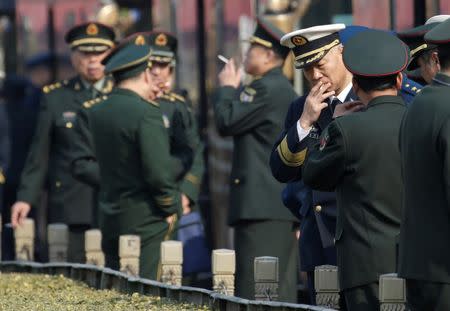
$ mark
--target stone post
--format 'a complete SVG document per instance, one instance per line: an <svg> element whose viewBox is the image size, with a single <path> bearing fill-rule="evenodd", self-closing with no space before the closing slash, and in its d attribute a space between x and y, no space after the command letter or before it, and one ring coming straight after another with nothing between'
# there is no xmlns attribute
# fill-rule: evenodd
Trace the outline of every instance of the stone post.
<svg viewBox="0 0 450 311"><path fill-rule="evenodd" d="M140 247L140 237L136 235L121 235L119 241L119 247L120 267L120 271L129 274L133 276L139 276L139 269Z"/></svg>
<svg viewBox="0 0 450 311"><path fill-rule="evenodd" d="M181 286L182 282L182 271L183 255L183 251L182 242L178 241L165 241L161 243L161 265L162 271L161 278L161 282L171 285L176 285Z"/></svg>
<svg viewBox="0 0 450 311"><path fill-rule="evenodd" d="M235 279L234 275L236 263L235 256L235 251L226 249L218 249L213 251L212 260L213 286L213 291L227 295L234 296L234 292L235 286L234 287Z"/></svg>
<svg viewBox="0 0 450 311"><path fill-rule="evenodd" d="M390 274L385 274L380 276L379 281L379 293L380 307L380 311L405 311L406 293L405 280L398 277L396 273L392 273Z"/></svg>
<svg viewBox="0 0 450 311"><path fill-rule="evenodd" d="M102 232L98 229L93 229L85 231L85 244L86 264L91 264L100 267L105 267L105 257L101 247L102 239Z"/></svg>
<svg viewBox="0 0 450 311"><path fill-rule="evenodd" d="M67 224L57 223L47 225L47 236L49 255L49 262L67 262L68 247L69 241L68 232L68 228Z"/></svg>
<svg viewBox="0 0 450 311"><path fill-rule="evenodd" d="M340 291L338 277L338 268L335 266L327 265L323 265L315 268L315 277L314 284L316 291L316 303L318 306L331 307L329 308L339 309L339 293Z"/></svg>
<svg viewBox="0 0 450 311"><path fill-rule="evenodd" d="M16 260L30 261L34 261L34 247L35 227L34 220L30 219L31 218L26 218L23 222L23 224L17 227L14 231L15 240L15 244Z"/></svg>
<svg viewBox="0 0 450 311"><path fill-rule="evenodd" d="M269 301L278 300L279 265L279 261L277 257L263 256L265 257L256 257L254 260L254 269L255 291L255 300Z"/></svg>

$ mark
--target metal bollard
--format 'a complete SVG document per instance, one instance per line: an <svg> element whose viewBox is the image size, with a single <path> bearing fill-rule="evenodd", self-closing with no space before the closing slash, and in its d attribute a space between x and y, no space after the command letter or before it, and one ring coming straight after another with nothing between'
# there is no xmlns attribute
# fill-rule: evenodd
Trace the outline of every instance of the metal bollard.
<svg viewBox="0 0 450 311"><path fill-rule="evenodd" d="M172 285L176 285L181 286L182 282L182 271L183 255L183 251L182 242L178 241L165 241L161 243L161 267L162 271L161 278L161 282L167 284Z"/></svg>
<svg viewBox="0 0 450 311"><path fill-rule="evenodd" d="M101 244L102 240L102 232L98 229L92 229L85 232L85 244L86 264L91 264L100 267L105 267L105 256L102 250Z"/></svg>
<svg viewBox="0 0 450 311"><path fill-rule="evenodd" d="M338 277L338 268L335 266L327 265L323 265L315 268L314 277L315 278L314 282L316 293L316 303L318 306L331 307L329 308L339 309L339 293L340 291Z"/></svg>
<svg viewBox="0 0 450 311"><path fill-rule="evenodd" d="M56 223L54 224L49 224L47 228L47 235L49 254L49 262L67 262L68 246L69 242L68 231L68 226L65 224Z"/></svg>
<svg viewBox="0 0 450 311"><path fill-rule="evenodd" d="M406 291L405 280L398 277L396 273L392 273L390 274L385 274L380 276L379 281L379 293L380 307L380 311L403 311L407 308L405 307L406 301Z"/></svg>
<svg viewBox="0 0 450 311"><path fill-rule="evenodd" d="M254 270L255 292L255 300L267 301L271 301L278 300L279 265L279 261L277 257L264 256L262 257L256 257L254 260Z"/></svg>
<svg viewBox="0 0 450 311"><path fill-rule="evenodd" d="M34 261L34 247L35 227L34 222L31 218L26 218L21 226L17 227L14 231L15 240L15 244L16 260L30 261Z"/></svg>
<svg viewBox="0 0 450 311"><path fill-rule="evenodd" d="M235 286L234 287L235 277L234 278L236 262L235 257L235 251L226 249L218 249L213 251L212 260L213 286L213 291L230 296L234 296L234 292Z"/></svg>
<svg viewBox="0 0 450 311"><path fill-rule="evenodd" d="M140 237L136 235L121 235L119 241L119 247L120 267L120 271L127 274L134 276L139 276L139 268L140 246Z"/></svg>

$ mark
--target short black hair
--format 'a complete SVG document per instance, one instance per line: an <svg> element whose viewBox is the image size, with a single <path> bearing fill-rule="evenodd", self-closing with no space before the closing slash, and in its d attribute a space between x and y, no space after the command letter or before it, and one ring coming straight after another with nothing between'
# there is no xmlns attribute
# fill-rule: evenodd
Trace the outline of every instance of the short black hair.
<svg viewBox="0 0 450 311"><path fill-rule="evenodd" d="M437 48L434 48L426 50L419 55L416 57L418 57L422 58L424 62L428 64L429 62L430 64L431 60L432 53L437 51Z"/></svg>
<svg viewBox="0 0 450 311"><path fill-rule="evenodd" d="M441 68L441 70L446 70L450 69L450 44L443 44L445 45L440 45L438 48L438 55Z"/></svg>
<svg viewBox="0 0 450 311"><path fill-rule="evenodd" d="M397 74L393 74L395 75L391 75L380 77L368 77L364 76L354 75L353 78L358 85L364 92L379 91L384 90L395 87L397 79Z"/></svg>

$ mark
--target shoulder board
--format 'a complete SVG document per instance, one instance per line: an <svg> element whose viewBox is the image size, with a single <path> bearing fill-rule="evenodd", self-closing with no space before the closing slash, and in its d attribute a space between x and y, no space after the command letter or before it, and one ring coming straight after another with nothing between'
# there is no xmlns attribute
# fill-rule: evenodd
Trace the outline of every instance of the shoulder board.
<svg viewBox="0 0 450 311"><path fill-rule="evenodd" d="M254 95L256 94L256 90L253 88L248 86L244 88L244 91L250 95Z"/></svg>
<svg viewBox="0 0 450 311"><path fill-rule="evenodd" d="M168 94L164 94L160 97L171 102L174 102L175 100L175 98Z"/></svg>
<svg viewBox="0 0 450 311"><path fill-rule="evenodd" d="M98 97L94 99L90 100L87 101L83 103L83 107L87 109L91 108L93 106L107 99L108 97L107 95L103 95L105 96Z"/></svg>
<svg viewBox="0 0 450 311"><path fill-rule="evenodd" d="M158 107L161 105L157 102L152 100L147 100L149 103L157 107Z"/></svg>
<svg viewBox="0 0 450 311"><path fill-rule="evenodd" d="M102 93L110 93L112 90L114 86L114 83L112 79L107 78L107 80L104 87L103 86Z"/></svg>
<svg viewBox="0 0 450 311"><path fill-rule="evenodd" d="M422 88L420 85L414 84L406 83L402 85L402 90L407 92L413 95L420 93L420 92Z"/></svg>
<svg viewBox="0 0 450 311"><path fill-rule="evenodd" d="M182 96L173 92L172 93L171 91L170 96L182 102L184 102L187 100Z"/></svg>
<svg viewBox="0 0 450 311"><path fill-rule="evenodd" d="M44 86L42 90L43 90L43 92L47 94L47 93L51 93L50 92L63 86L64 85L62 84L67 85L62 82L58 82Z"/></svg>

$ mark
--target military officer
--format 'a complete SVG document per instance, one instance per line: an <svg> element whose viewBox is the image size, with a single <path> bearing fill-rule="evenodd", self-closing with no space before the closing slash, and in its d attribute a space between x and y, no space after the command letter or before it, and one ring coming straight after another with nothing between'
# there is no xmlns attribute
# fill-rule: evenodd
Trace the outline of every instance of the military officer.
<svg viewBox="0 0 450 311"><path fill-rule="evenodd" d="M58 82L47 86L43 88L44 93L37 128L22 175L17 196L17 201L12 207L11 222L15 228L29 213L31 206L37 206L40 195L46 185L48 189L48 222L62 222L69 225L69 245L68 261L84 262L84 231L90 228L92 223L93 190L88 186L74 180L70 174L71 148L76 138L73 131L73 127L77 122L77 115L82 103L88 99L108 93L112 87L112 82L105 78L101 61L113 46L115 37L113 29L98 23L92 22L76 26L67 32L65 40L71 49L71 61L78 75L67 81Z"/></svg>
<svg viewBox="0 0 450 311"><path fill-rule="evenodd" d="M342 60L342 46L339 33L346 26L342 24L332 24L312 27L295 31L285 35L280 43L291 48L295 57L295 67L303 70L304 75L308 82L313 86L310 93L299 98L291 104L285 118L284 128L275 143L270 158L270 164L273 176L281 182L293 182L301 185L303 201L299 212L301 216L300 254L302 266L302 271L307 271L311 303L315 304L314 277L314 267L326 264L336 265L336 252L333 242L336 223L336 201L334 193L313 191L301 184L301 168L308 147L318 139L319 135L331 121L334 108L339 102L350 102L358 98L351 90L351 83L352 75L345 67ZM321 109L317 109L315 103L325 101L330 105L322 104ZM343 105L351 110L358 106L351 103Z"/></svg>
<svg viewBox="0 0 450 311"><path fill-rule="evenodd" d="M424 37L425 34L436 26L450 17L450 15L437 15L428 19L425 24L420 26L397 33L398 37L408 45L411 51L411 61L408 67L409 72L420 68L420 72L423 79L427 84L431 83L433 78L439 70L440 68L439 60L437 54L436 45L425 42Z"/></svg>
<svg viewBox="0 0 450 311"><path fill-rule="evenodd" d="M191 103L184 97L179 94L172 91L172 87L174 78L174 69L176 65L177 39L173 34L162 31L154 31L149 33L147 37L152 48L152 54L151 58L152 64L151 72L160 83L163 93L158 97L157 101L160 105L165 125L168 129L171 143L171 153L177 162L181 163L177 178L182 194L182 200L184 213L188 213L193 205L194 207L197 202L204 169L203 148L198 134L197 123L194 116Z"/></svg>
<svg viewBox="0 0 450 311"><path fill-rule="evenodd" d="M155 98L157 90L150 71L150 46L146 44L143 37L139 36L134 40L122 45L105 59L105 70L113 75L117 86L107 98L90 103L89 118L89 125L92 133L95 151L100 169L99 222L103 235L102 246L106 256L106 265L118 270L118 239L121 234L135 234L141 237L140 276L157 280L160 247L160 243L171 236L177 218L181 212L180 195L176 188L175 175L170 165L169 144L168 134L164 126L159 104L148 98Z"/></svg>
<svg viewBox="0 0 450 311"><path fill-rule="evenodd" d="M231 199L227 222L236 229L234 243L236 254L236 295L243 298L254 299L253 261L256 256L274 256L279 258L280 266L280 300L296 302L297 263L296 243L294 229L295 219L282 205L280 198L282 185L274 180L267 165L267 158L270 153L271 146L282 126L282 119L289 105L296 97L291 85L282 72L282 66L289 50L279 44L282 32L263 18L258 18L256 30L249 40L251 44L244 63L244 70L256 78L239 93L240 75L232 59L219 74L220 86L215 95L214 109L216 126L220 134L234 137L234 146L231 179Z"/></svg>
<svg viewBox="0 0 450 311"><path fill-rule="evenodd" d="M402 85L401 89L399 92L405 102L407 106L412 102L414 98L421 90L423 86L415 81L410 79L406 73L403 74ZM360 32L370 30L370 28L363 26L353 25L344 27L346 28L339 32L341 43L345 46L346 41L355 35ZM394 34L389 31L388 33Z"/></svg>
<svg viewBox="0 0 450 311"><path fill-rule="evenodd" d="M396 238L400 230L402 191L400 156L398 141L400 126L406 107L401 97L397 95L402 85L402 71L406 68L409 58L409 49L397 38L383 31L369 30L356 35L348 41L344 48L343 61L348 70L353 73L353 90L365 106L364 111L341 116L347 113L337 106L334 114L335 120L321 133L320 142L309 148L302 174L304 182L313 189L325 191L336 191L337 199L337 222L335 239L340 288L343 292L348 310L379 310L378 293L378 281L380 274L396 272Z"/></svg>
<svg viewBox="0 0 450 311"><path fill-rule="evenodd" d="M450 240L449 210L450 204L450 170L450 155L449 151L450 141L450 107L447 102L450 97L450 18L425 34L425 43L437 46L437 54L440 66L440 71L434 78L431 85L423 90L414 101L402 123L400 138L400 145L404 183L404 211L401 226L399 257L399 275L406 279L406 288L407 300L412 311L425 310L450 310L450 252L448 247Z"/></svg>

